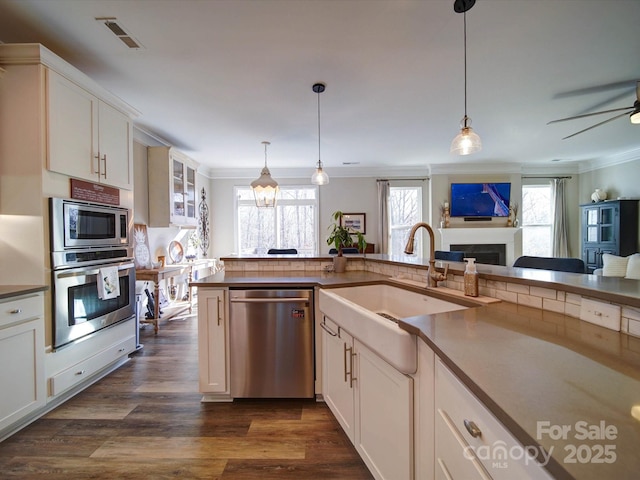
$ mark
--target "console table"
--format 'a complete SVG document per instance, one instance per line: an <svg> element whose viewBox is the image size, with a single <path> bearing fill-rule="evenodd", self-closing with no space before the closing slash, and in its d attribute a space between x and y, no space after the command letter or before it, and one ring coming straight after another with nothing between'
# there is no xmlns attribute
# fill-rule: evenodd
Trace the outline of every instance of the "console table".
<svg viewBox="0 0 640 480"><path fill-rule="evenodd" d="M154 284L154 317L150 319L146 318L140 320L140 323L150 323L154 325L154 331L157 335L159 327L159 284L161 281L184 275L191 275L191 265L169 265L165 267L157 269L142 269L136 270L136 280L145 281L152 281ZM190 297L188 301L181 308L177 308L171 313L164 318L169 318L188 309L191 313L192 303Z"/></svg>

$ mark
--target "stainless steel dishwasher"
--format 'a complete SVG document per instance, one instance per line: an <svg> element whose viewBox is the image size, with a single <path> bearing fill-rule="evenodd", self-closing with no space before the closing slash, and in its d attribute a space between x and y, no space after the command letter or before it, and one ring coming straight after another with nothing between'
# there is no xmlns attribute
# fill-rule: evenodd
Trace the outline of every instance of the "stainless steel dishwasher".
<svg viewBox="0 0 640 480"><path fill-rule="evenodd" d="M313 289L292 289L284 290L262 289L251 290L230 290L230 344L231 396L235 398L314 398L314 348Z"/></svg>

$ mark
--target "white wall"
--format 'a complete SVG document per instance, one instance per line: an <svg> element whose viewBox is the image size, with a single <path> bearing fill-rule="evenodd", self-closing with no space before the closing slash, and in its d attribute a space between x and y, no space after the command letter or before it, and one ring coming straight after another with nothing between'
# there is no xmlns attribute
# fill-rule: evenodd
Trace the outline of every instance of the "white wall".
<svg viewBox="0 0 640 480"><path fill-rule="evenodd" d="M607 192L609 199L614 199L619 197L636 198L640 198L640 158L630 162L615 165L585 172L580 175L580 181L579 202L583 204L591 202L590 195L594 192L595 188L600 188Z"/></svg>
<svg viewBox="0 0 640 480"><path fill-rule="evenodd" d="M366 213L366 229L365 238L370 243L378 244L377 233L378 224L377 217L377 186L375 178L331 178L330 184L319 187L319 236L318 241L320 253L327 253L330 247L326 243L329 225L333 222L332 213L338 210L347 213ZM211 201L210 205L211 217L212 243L211 255L215 257L226 256L235 252L234 237L234 208L233 195L235 186L248 186L252 179L214 179L210 180L211 190ZM276 179L280 185L310 185L309 178Z"/></svg>
<svg viewBox="0 0 640 480"><path fill-rule="evenodd" d="M608 195L607 199L625 198L640 199L640 158L632 161L589 171L581 174L579 180L579 204L591 203L591 194L597 188L603 189Z"/></svg>
<svg viewBox="0 0 640 480"><path fill-rule="evenodd" d="M572 177L567 183L567 199L569 222L570 252L573 257L581 257L579 204L590 202L590 195L596 187L607 191L610 198L623 197L640 198L640 159L634 161L578 174L568 173ZM319 244L321 253L326 253L330 247L325 244L333 211L339 211L366 214L366 240L379 246L377 235L377 185L375 177L340 178L332 176L330 184L319 187L320 195L319 201L320 209ZM253 178L221 179L210 179L198 174L197 181L198 193L203 186L206 191L210 217L210 240L209 257L216 258L229 255L235 252L234 237L234 215L233 186L247 186ZM449 199L451 182L507 181L512 183L512 201L522 205L521 192L522 185L536 180L526 179L519 173L491 174L432 174L430 180L405 182L391 180L391 185L423 185L423 220L437 228L440 220L439 205ZM136 223L148 223L148 198L146 154L146 146L134 141L134 167L135 195L134 216ZM168 243L181 233L178 228L172 227L166 229L150 228L150 248L154 256L165 254ZM309 178L277 179L281 185L309 185ZM462 219L452 219L451 226L463 227L464 223ZM422 257L428 257L428 242L423 241ZM494 226L501 222L506 224L505 220L493 219L490 224ZM435 249L440 247L440 237L436 235ZM566 176L555 170L553 176Z"/></svg>

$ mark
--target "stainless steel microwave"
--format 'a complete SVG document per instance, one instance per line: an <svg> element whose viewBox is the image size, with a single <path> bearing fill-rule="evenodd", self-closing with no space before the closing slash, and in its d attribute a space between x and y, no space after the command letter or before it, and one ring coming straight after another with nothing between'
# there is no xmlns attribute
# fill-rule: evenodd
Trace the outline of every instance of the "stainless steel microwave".
<svg viewBox="0 0 640 480"><path fill-rule="evenodd" d="M126 208L67 199L57 198L50 198L50 211L51 243L53 253L75 249L125 247L129 247L129 228L130 210Z"/></svg>

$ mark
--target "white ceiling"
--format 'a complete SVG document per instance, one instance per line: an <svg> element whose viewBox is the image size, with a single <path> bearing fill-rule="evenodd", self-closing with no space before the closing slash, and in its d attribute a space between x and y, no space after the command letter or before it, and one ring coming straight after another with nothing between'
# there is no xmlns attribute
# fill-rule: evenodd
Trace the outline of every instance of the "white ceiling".
<svg viewBox="0 0 640 480"><path fill-rule="evenodd" d="M605 115L548 126L548 120L634 104L636 80L640 79L640 0L479 0L467 14L468 64L468 113L484 144L482 152L460 158L448 152L464 112L463 15L454 12L451 0L0 0L0 42L41 42L141 112L135 124L171 143L215 172L248 167L257 172L264 162L263 139L271 142L267 158L272 171L312 172L318 157L317 95L311 86L320 80L328 85L321 97L321 157L330 176L372 171L414 171L427 173L432 168L463 169L508 163L533 168L573 168L590 163L640 157L640 128L624 117L565 141L562 137L609 117ZM95 17L114 17L144 48L131 51Z"/></svg>

